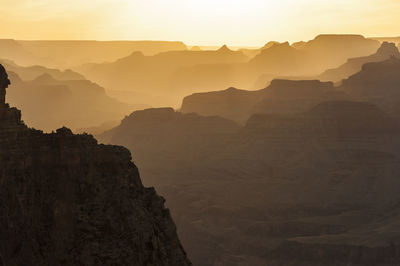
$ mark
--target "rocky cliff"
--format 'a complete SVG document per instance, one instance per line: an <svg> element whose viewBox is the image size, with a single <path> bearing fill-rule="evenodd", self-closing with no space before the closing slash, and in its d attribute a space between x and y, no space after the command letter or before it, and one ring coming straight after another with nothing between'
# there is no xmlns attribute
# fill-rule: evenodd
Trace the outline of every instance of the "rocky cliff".
<svg viewBox="0 0 400 266"><path fill-rule="evenodd" d="M393 113L400 114L400 89L399 91L400 83L400 59L393 56L385 61L368 63L363 66L361 71L351 76L347 79L343 80L343 84L338 89L342 90L355 99L359 101L367 101L376 105L380 108L389 113Z"/></svg>
<svg viewBox="0 0 400 266"><path fill-rule="evenodd" d="M400 53L398 49L394 43L384 42L381 46L377 51L377 52L371 55L363 57L352 58L348 59L346 63L336 68L327 70L321 74L318 78L322 81L331 81L338 82L355 74L361 70L363 65L368 63L384 61L392 57L400 58Z"/></svg>
<svg viewBox="0 0 400 266"><path fill-rule="evenodd" d="M386 113L371 103L365 102L336 100L320 103L300 113L253 114L245 126L236 126L225 119L194 114L181 114L167 108L135 112L122 121L120 125L98 139L129 148L141 168L141 174L146 184L153 185L167 197L172 214L178 226L181 239L190 257L196 265L290 265L294 266L349 265L399 265L400 224L400 187L399 170L400 146L398 118ZM303 96L321 98L325 91L330 91L333 84L308 81L295 86L296 83L278 81L272 88L288 88L281 91L275 91L274 97L293 96L292 101ZM232 89L213 95L198 95L200 100L209 97L222 105L226 97L240 103L238 95L243 92ZM312 84L320 89L314 90Z"/></svg>
<svg viewBox="0 0 400 266"><path fill-rule="evenodd" d="M66 127L49 134L30 129L22 123L18 109L11 109L2 97L0 105L0 265L191 265L178 239L175 225L171 218L169 210L164 208L164 199L156 194L154 188L146 188L142 185L137 168L132 162L130 152L123 147L99 145L91 135L74 135ZM9 83L6 72L1 66L0 71L1 95L5 95L5 90Z"/></svg>

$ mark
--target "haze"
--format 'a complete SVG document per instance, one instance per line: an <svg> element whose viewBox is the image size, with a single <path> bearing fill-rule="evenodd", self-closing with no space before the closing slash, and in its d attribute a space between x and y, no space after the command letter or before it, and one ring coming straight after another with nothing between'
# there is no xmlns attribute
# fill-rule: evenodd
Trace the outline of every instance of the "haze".
<svg viewBox="0 0 400 266"><path fill-rule="evenodd" d="M279 1L253 0L168 0L95 0L85 1L73 0L69 1L53 0L2 0L0 8L0 23L8 26L2 28L1 38L26 39L81 39L114 40L179 40L189 44L204 45L218 45L222 44L256 46L264 44L266 40L286 41L307 40L320 33L356 33L368 36L396 36L400 18L397 11L400 7L400 1L394 0L340 0L336 1L320 0L283 0Z"/></svg>

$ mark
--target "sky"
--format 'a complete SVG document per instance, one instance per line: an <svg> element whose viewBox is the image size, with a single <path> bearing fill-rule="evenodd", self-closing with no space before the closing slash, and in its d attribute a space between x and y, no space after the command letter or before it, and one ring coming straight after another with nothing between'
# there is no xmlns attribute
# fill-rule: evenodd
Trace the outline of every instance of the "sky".
<svg viewBox="0 0 400 266"><path fill-rule="evenodd" d="M0 0L0 38L8 38L24 40L52 39L63 40L75 39L94 40L178 40L190 45L215 45L260 46L271 40L292 42L312 39L319 34L361 34L368 37L385 36L400 36L400 0L205 0L40 0Z"/></svg>

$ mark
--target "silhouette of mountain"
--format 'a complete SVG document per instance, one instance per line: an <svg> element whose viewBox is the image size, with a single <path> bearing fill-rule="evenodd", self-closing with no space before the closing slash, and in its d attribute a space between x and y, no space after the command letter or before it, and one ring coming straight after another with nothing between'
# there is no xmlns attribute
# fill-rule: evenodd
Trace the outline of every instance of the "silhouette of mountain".
<svg viewBox="0 0 400 266"><path fill-rule="evenodd" d="M397 47L392 43L384 42L375 54L369 56L349 59L346 63L337 68L328 70L321 74L318 78L323 81L332 81L337 82L342 80L360 71L363 65L370 62L377 62L386 60L393 56L400 58L400 53Z"/></svg>
<svg viewBox="0 0 400 266"><path fill-rule="evenodd" d="M58 80L54 78L49 74L45 73L31 81L22 81L17 74L10 72L10 78L13 83L8 99L11 104L21 109L24 113L23 119L29 126L42 129L46 131L51 131L63 126L68 126L75 130L79 128L98 125L108 121L119 120L129 113L136 109L136 106L124 104L108 96L103 88L98 85L87 80Z"/></svg>
<svg viewBox="0 0 400 266"><path fill-rule="evenodd" d="M158 54L154 56L148 56L138 53L134 53L130 56L123 58L112 63L85 65L75 70L92 80L107 88L114 88L119 91L129 91L133 93L132 97L153 106L178 106L182 98L190 93L212 91L216 89L232 87L254 89L257 84L262 84L258 89L266 86L274 78L279 78L305 76L315 77L327 69L343 64L349 57L370 55L378 49L380 42L367 39L361 36L345 35L322 35L306 43L301 48L296 48L285 43L270 42L260 49L256 49L258 54L250 60L243 54L250 51L233 51L225 46L213 51L172 51Z"/></svg>
<svg viewBox="0 0 400 266"><path fill-rule="evenodd" d="M193 94L184 98L181 109L182 113L197 113L203 115L215 115L231 119L243 125L251 115L257 113L278 113L278 114L303 112L312 107L324 101L346 99L346 94L336 91L332 83L328 82L323 83L316 80L294 81L296 80L273 80L269 86L263 90L253 91L238 90L233 88L223 91Z"/></svg>
<svg viewBox="0 0 400 266"><path fill-rule="evenodd" d="M360 72L343 81L343 85L338 88L349 94L353 98L358 100L372 102L387 112L392 113L400 113L400 89L399 91L400 83L400 58L392 57L384 61L365 64Z"/></svg>
<svg viewBox="0 0 400 266"><path fill-rule="evenodd" d="M1 206L0 227L0 243L1 263L5 265L82 265L86 264L149 265L191 265L176 235L176 228L168 210L164 206L164 199L157 195L154 189L143 186L136 166L132 163L129 151L122 147L99 145L93 137L88 135L73 135L69 129L62 128L50 134L28 128L20 119L21 115L20 111L5 104L4 97L0 103L0 164L2 169L0 175L1 184L0 189ZM6 73L0 64L0 92L5 94L5 90L9 83Z"/></svg>
<svg viewBox="0 0 400 266"><path fill-rule="evenodd" d="M44 64L51 64L55 62L50 59L46 58L42 58L39 56L35 55L28 50L23 46L18 41L10 39L0 39L0 59L5 59L13 61L25 66L27 65Z"/></svg>
<svg viewBox="0 0 400 266"><path fill-rule="evenodd" d="M134 52L130 56L122 58L112 63L84 65L77 70L88 78L107 88L117 88L122 91L134 91L138 100L153 105L175 104L179 98L184 96L194 86L196 86L196 81L192 80L190 75L182 77L181 72L184 67L189 67L201 65L206 65L227 64L247 61L247 57L243 55L243 53L231 50L224 45L219 50L213 51L173 51L161 53L154 56L146 56L142 53L138 52ZM217 76L225 71L216 66ZM212 70L207 69L202 76L207 76ZM191 86L186 87L188 81Z"/></svg>
<svg viewBox="0 0 400 266"><path fill-rule="evenodd" d="M266 94L265 90L253 91L240 90L235 88L229 88L229 89L221 91L201 93L196 93L186 97L183 100L181 110L182 113L195 113L206 116L219 116L236 121L240 123L244 123L247 120L255 105Z"/></svg>
<svg viewBox="0 0 400 266"><path fill-rule="evenodd" d="M400 182L394 173L398 171L399 141L398 137L399 127L398 120L370 103L343 101L328 101L319 104L301 113L282 114L254 114L243 127L221 118L178 113L169 108L145 110L133 113L119 126L97 137L104 143L125 144L133 153L134 160L139 162L144 183L154 185L167 197L172 214L178 226L181 240L196 265L312 265L375 265L378 260L390 265L399 264L398 248L400 232L394 225L397 219ZM310 81L319 86L320 90L308 88L307 82L300 83L297 98L302 93L313 96L331 90L332 84ZM228 95L234 99L243 92L235 89L230 89L217 94L222 97ZM282 97L294 91L294 87L278 93ZM277 87L288 81L277 81L272 87ZM355 248L359 254L353 256ZM299 250L290 251L293 246Z"/></svg>
<svg viewBox="0 0 400 266"><path fill-rule="evenodd" d="M255 57L257 55L262 51L266 49L273 47L271 46L282 44L279 42L275 41L271 41L267 43L262 47L258 49L254 49L244 48L238 50L242 52L251 59Z"/></svg>
<svg viewBox="0 0 400 266"><path fill-rule="evenodd" d="M0 40L0 58L12 60L18 64L23 65L32 65L39 64L61 69L68 68L86 63L101 63L107 61L112 61L128 55L134 51L141 51L147 55L153 55L162 52L176 50L185 50L188 48L181 42L153 41L61 41L31 41L9 40Z"/></svg>
<svg viewBox="0 0 400 266"><path fill-rule="evenodd" d="M252 67L263 73L273 74L283 76L291 76L314 75L330 68L335 67L345 62L348 58L356 56L363 56L371 54L377 50L379 46L379 41L370 40L358 35L319 35L314 39L305 43L296 43L294 46L290 46L289 43L277 44L263 51L250 61Z"/></svg>
<svg viewBox="0 0 400 266"><path fill-rule="evenodd" d="M28 66L26 67L20 66L11 61L7 60L0 60L1 64L8 70L16 73L21 79L26 80L32 80L45 73L49 74L53 77L58 80L83 80L86 78L80 74L69 69L62 71L57 69L53 69L42 66L37 65L33 66Z"/></svg>

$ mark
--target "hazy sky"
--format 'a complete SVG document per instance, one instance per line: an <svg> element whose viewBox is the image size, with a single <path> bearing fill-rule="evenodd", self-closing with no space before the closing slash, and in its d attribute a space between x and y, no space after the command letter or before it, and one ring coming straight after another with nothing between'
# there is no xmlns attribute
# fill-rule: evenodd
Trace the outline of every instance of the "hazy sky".
<svg viewBox="0 0 400 266"><path fill-rule="evenodd" d="M154 40L181 40L188 44L217 45L223 44L236 45L261 45L270 40L288 41L307 40L320 33L358 33L368 36L400 36L400 0L256 0L0 0L0 38L29 39L66 39L137 40L141 39Z"/></svg>

